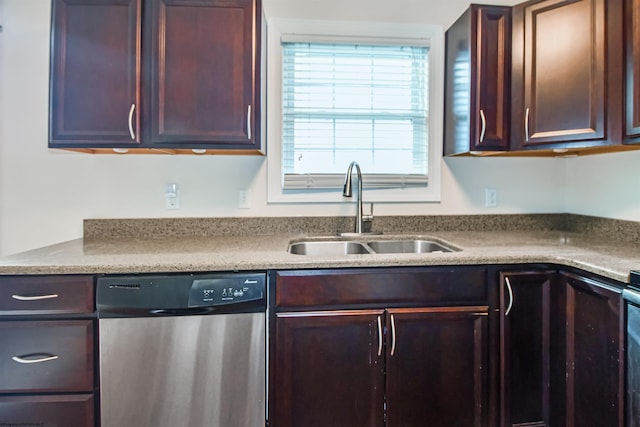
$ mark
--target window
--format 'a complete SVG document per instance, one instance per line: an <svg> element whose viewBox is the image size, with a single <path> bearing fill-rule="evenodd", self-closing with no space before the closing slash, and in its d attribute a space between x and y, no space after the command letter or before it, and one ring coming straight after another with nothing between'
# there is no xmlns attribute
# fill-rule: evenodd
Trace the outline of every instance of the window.
<svg viewBox="0 0 640 427"><path fill-rule="evenodd" d="M346 23L310 24L297 21L299 27L288 33L285 27L297 27L290 22L278 22L278 31L272 31L273 22L269 22L268 73L268 157L269 201L340 201L342 184L347 167L354 160L360 164L364 176L363 183L370 201L439 201L439 168L441 145L441 108L429 109L430 104L441 105L441 87L434 91L434 79L441 78L441 33L430 26L403 26Z"/></svg>

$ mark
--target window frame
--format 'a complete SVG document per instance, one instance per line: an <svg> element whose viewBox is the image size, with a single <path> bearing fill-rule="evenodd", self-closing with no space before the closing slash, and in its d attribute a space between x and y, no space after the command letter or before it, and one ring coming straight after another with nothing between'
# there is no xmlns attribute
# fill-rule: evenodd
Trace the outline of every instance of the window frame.
<svg viewBox="0 0 640 427"><path fill-rule="evenodd" d="M426 24L406 24L363 22L300 20L274 18L267 21L266 89L267 97L267 199L268 203L320 203L343 202L342 192L338 189L315 188L303 189L283 189L282 164L282 54L281 38L293 36L310 41L325 41L351 39L369 43L373 40L383 43L414 43L418 45L428 44L430 50L429 55L428 182L428 186L416 186L384 188L365 188L365 201L370 202L439 202L441 197L441 178L443 119L444 55L444 33L441 26ZM367 171L363 170L364 180L365 184ZM349 164L344 164L345 174Z"/></svg>

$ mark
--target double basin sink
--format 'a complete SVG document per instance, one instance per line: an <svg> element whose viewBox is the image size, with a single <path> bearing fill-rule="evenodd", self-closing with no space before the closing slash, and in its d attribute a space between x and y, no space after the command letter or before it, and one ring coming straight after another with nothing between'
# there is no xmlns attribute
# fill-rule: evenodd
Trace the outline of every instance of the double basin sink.
<svg viewBox="0 0 640 427"><path fill-rule="evenodd" d="M299 255L318 256L334 256L358 254L412 254L435 253L442 253L458 251L458 249L433 240L423 239L412 239L414 238L402 239L388 239L366 240L353 241L355 240L310 240L289 243L288 253Z"/></svg>

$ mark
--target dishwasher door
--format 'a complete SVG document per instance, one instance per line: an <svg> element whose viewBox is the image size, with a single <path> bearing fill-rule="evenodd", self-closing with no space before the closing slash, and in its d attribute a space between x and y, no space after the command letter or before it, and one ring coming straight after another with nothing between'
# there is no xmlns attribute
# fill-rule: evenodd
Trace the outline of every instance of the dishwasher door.
<svg viewBox="0 0 640 427"><path fill-rule="evenodd" d="M266 415L265 400L265 312L233 314L128 318L105 318L99 320L100 342L101 427L264 427Z"/></svg>

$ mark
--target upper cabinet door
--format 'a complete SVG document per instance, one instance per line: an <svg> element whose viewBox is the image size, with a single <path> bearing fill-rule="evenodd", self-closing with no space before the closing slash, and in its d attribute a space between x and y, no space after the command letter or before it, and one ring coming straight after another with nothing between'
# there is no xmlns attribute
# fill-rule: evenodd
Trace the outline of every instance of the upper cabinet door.
<svg viewBox="0 0 640 427"><path fill-rule="evenodd" d="M513 49L514 71L514 107L513 123L514 133L513 149L542 147L547 148L604 145L610 141L619 143L619 135L614 135L607 123L615 124L620 122L621 69L621 56L619 46L621 37L622 15L619 0L545 0L525 3L514 8L514 40Z"/></svg>
<svg viewBox="0 0 640 427"><path fill-rule="evenodd" d="M52 25L50 96L50 147L65 147L85 145L114 147L139 143L140 81L140 68L141 28L140 24L141 0L53 0Z"/></svg>
<svg viewBox="0 0 640 427"><path fill-rule="evenodd" d="M626 123L625 131L627 140L635 143L640 142L640 0L625 0L625 26L626 30L625 39L626 71Z"/></svg>
<svg viewBox="0 0 640 427"><path fill-rule="evenodd" d="M221 148L254 150L260 147L259 122L260 115L258 89L260 64L259 59L259 0L154 0L149 3L151 7L151 21L149 38L151 42L150 75L150 126L149 137L151 145L185 146L192 148L213 148L212 144Z"/></svg>
<svg viewBox="0 0 640 427"><path fill-rule="evenodd" d="M511 54L511 8L494 6L473 5L446 31L445 116L445 155L461 154L471 151L503 151L509 148Z"/></svg>

